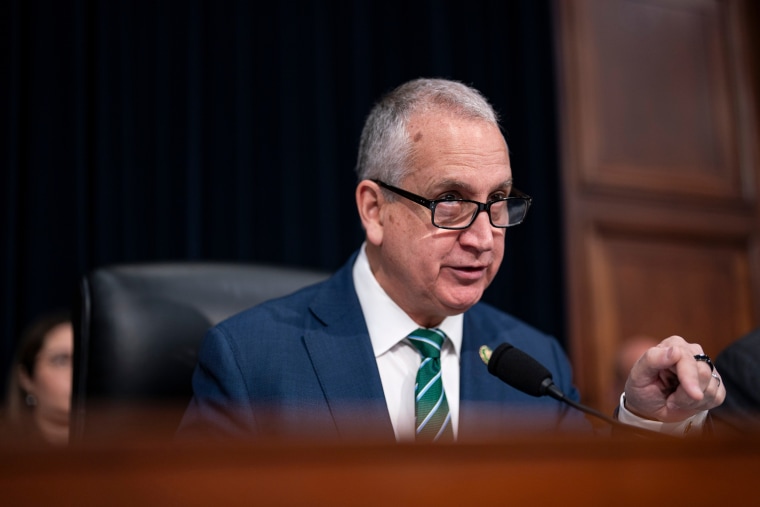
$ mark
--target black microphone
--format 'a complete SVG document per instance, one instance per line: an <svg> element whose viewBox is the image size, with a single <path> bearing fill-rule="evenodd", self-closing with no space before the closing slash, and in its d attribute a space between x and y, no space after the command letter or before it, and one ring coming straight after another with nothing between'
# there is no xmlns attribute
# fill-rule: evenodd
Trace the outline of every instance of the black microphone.
<svg viewBox="0 0 760 507"><path fill-rule="evenodd" d="M565 395L560 388L554 384L551 372L531 356L519 349L508 343L502 343L492 353L487 363L488 371L509 385L525 393L535 397L539 397L547 395L571 406L583 412L599 418L612 426L643 435L672 438L670 436L649 430L624 424L593 409L576 402Z"/></svg>

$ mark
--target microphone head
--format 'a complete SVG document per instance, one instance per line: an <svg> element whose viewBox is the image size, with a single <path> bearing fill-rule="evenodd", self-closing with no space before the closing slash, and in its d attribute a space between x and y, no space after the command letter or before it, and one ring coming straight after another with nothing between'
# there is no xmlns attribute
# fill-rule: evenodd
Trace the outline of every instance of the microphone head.
<svg viewBox="0 0 760 507"><path fill-rule="evenodd" d="M547 394L547 387L553 385L551 372L542 365L531 356L507 343L503 343L494 350L488 362L488 371L509 385L531 396L539 397Z"/></svg>

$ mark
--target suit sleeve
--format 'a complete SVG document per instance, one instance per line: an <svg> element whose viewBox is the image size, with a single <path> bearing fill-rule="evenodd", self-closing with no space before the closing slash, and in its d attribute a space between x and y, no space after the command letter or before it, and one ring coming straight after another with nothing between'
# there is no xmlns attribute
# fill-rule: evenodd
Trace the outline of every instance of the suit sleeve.
<svg viewBox="0 0 760 507"><path fill-rule="evenodd" d="M234 345L222 328L216 327L207 332L199 351L199 358L192 377L193 395L177 432L178 437L242 437L249 436L255 431L256 423L243 375L234 349Z"/></svg>
<svg viewBox="0 0 760 507"><path fill-rule="evenodd" d="M729 429L744 432L756 432L760 426L760 375L760 329L758 329L724 349L718 356L715 362L715 366L721 377L726 389L727 395L724 404L710 411L721 430Z"/></svg>

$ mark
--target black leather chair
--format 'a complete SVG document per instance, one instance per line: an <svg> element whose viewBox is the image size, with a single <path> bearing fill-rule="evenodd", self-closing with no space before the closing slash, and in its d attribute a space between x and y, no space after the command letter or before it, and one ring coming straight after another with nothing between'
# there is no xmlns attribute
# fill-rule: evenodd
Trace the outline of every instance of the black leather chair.
<svg viewBox="0 0 760 507"><path fill-rule="evenodd" d="M191 397L191 377L196 361L198 347L207 329L230 315L269 299L287 294L305 286L325 279L329 274L320 271L265 265L181 262L111 266L97 269L82 278L74 311L74 350L71 434L71 442L118 438L127 435L147 435L162 438L173 434Z"/></svg>

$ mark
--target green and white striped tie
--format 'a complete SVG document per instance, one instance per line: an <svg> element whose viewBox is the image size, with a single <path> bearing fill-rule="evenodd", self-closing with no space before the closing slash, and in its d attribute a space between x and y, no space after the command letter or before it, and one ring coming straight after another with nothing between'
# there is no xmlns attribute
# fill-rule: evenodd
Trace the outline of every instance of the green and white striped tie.
<svg viewBox="0 0 760 507"><path fill-rule="evenodd" d="M448 404L444 390L441 373L441 348L446 336L439 328L429 329L420 328L409 335L408 338L421 354L422 360L417 376L415 388L416 440L420 442L453 441L453 432Z"/></svg>

